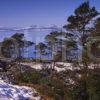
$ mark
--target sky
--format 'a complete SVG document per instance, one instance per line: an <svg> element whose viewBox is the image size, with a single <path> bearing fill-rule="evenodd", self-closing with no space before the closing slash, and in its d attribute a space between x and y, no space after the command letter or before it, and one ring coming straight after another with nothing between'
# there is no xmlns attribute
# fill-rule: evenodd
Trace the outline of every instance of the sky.
<svg viewBox="0 0 100 100"><path fill-rule="evenodd" d="M67 19L68 16L72 14L73 14L74 9L80 5L81 3L85 1L86 0L0 0L0 27L27 27L33 25L41 26L52 25L62 26L66 23ZM100 0L89 0L91 5L94 6L96 6L97 10L100 11Z"/></svg>

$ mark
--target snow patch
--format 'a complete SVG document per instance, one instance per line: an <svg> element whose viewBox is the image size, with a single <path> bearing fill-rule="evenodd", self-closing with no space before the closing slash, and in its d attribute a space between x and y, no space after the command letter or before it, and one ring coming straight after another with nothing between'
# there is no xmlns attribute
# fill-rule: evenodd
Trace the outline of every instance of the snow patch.
<svg viewBox="0 0 100 100"><path fill-rule="evenodd" d="M39 100L42 98L39 96L33 97L33 94L38 93L34 90L36 89L29 88L31 87L21 86L9 84L5 82L0 78L0 100Z"/></svg>

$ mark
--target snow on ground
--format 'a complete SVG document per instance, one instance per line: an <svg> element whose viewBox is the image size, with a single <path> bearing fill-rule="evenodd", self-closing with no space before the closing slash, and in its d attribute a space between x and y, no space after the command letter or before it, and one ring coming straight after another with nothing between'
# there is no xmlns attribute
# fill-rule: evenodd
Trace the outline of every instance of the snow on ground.
<svg viewBox="0 0 100 100"><path fill-rule="evenodd" d="M75 69L80 70L80 67L76 66L78 67L73 66L72 63L60 62L56 62L55 67L54 67L56 71L57 69L57 72L68 70L77 70ZM45 65L40 63L35 63L37 64L31 63L22 63L23 65L27 65L31 67L32 68L37 69L35 70L40 70L45 67ZM90 64L88 67L88 68L93 69L95 68L93 67L97 65L93 64ZM49 69L52 65L53 64L46 64L46 65ZM80 64L81 67L84 65ZM98 65L99 67L100 65L100 64ZM58 65L58 66L57 67L57 65Z"/></svg>
<svg viewBox="0 0 100 100"><path fill-rule="evenodd" d="M21 63L22 65L26 65L31 67L32 68L39 70L43 69L42 68L42 64L38 64L28 63Z"/></svg>
<svg viewBox="0 0 100 100"><path fill-rule="evenodd" d="M5 82L1 79L0 80L0 100L40 100L41 97L39 96L34 97L31 95L38 93L35 91L36 90L25 86L21 86L9 84Z"/></svg>
<svg viewBox="0 0 100 100"><path fill-rule="evenodd" d="M61 67L57 67L57 65L55 65L55 70L57 70L57 72L63 71L67 69L73 70L72 69L71 63L57 62L56 64L60 65ZM44 68L45 65L44 65L40 63L32 64L34 63L20 63L23 65L27 65L31 67L32 68L36 69L37 70L42 70L40 69ZM49 69L52 65L50 64L46 64L46 65ZM62 68L63 65L65 67Z"/></svg>

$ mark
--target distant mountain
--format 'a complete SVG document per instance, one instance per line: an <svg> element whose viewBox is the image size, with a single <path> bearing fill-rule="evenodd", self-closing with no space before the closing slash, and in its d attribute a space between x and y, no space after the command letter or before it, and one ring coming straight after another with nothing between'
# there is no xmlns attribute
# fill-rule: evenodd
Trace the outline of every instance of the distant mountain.
<svg viewBox="0 0 100 100"><path fill-rule="evenodd" d="M24 33L25 34L25 38L30 40L38 42L39 40L39 43L41 39L41 41L45 41L44 40L45 35L50 33L52 31L61 31L62 29L62 28L55 25L47 26L42 26L32 25L28 27L20 27L22 28L14 27L0 27L0 41L2 41L5 37L9 37L9 36L13 35L13 34L18 32L19 33Z"/></svg>
<svg viewBox="0 0 100 100"><path fill-rule="evenodd" d="M52 31L52 29L60 31L61 29L61 27L56 26L58 25L54 25L42 26L32 25L28 27L0 27L0 31L14 31L27 30L33 30L38 29L36 30L43 29L51 29Z"/></svg>

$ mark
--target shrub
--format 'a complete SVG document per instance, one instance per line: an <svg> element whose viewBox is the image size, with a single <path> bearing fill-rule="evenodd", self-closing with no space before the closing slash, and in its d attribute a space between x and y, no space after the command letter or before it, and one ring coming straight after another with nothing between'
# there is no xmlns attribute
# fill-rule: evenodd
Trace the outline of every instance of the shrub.
<svg viewBox="0 0 100 100"><path fill-rule="evenodd" d="M38 91L44 95L48 95L46 96L53 98L53 100L64 100L64 96L66 92L66 90L64 84L60 79L49 77L45 77L40 80L41 87L38 88Z"/></svg>
<svg viewBox="0 0 100 100"><path fill-rule="evenodd" d="M38 83L42 76L39 72L35 71L31 71L33 72L26 72L22 73L21 77L21 81L24 82L29 83L38 84Z"/></svg>

